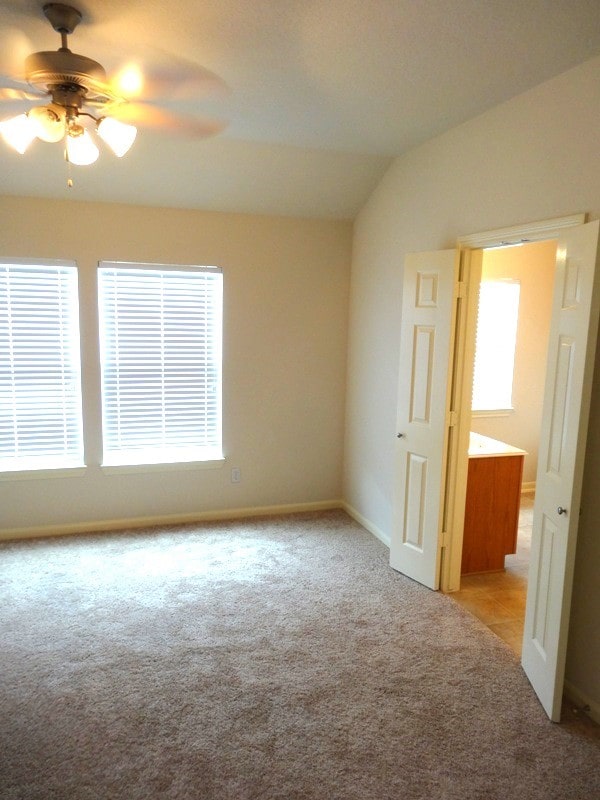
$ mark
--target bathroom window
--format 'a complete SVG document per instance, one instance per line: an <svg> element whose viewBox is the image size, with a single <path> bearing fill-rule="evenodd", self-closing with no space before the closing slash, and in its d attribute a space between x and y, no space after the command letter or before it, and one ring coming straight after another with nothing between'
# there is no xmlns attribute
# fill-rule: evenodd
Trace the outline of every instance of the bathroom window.
<svg viewBox="0 0 600 800"><path fill-rule="evenodd" d="M512 280L482 281L480 287L473 383L472 409L474 413L484 414L506 413L513 410L512 397L520 290L520 282Z"/></svg>

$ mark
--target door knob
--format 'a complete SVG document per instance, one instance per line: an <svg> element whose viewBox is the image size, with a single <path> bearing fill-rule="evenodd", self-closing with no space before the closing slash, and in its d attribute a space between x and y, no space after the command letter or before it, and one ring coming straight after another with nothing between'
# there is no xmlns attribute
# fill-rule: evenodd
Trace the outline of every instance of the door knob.
<svg viewBox="0 0 600 800"><path fill-rule="evenodd" d="M567 509L562 507L563 506L559 506L557 509L558 514L561 515L562 515L567 513Z"/></svg>

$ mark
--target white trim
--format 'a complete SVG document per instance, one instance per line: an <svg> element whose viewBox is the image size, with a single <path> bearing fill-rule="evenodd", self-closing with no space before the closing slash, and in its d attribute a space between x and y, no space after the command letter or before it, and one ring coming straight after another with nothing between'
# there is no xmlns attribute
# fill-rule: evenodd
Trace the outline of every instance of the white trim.
<svg viewBox="0 0 600 800"><path fill-rule="evenodd" d="M22 480L30 480L80 477L84 475L88 468L85 464L80 466L68 467L46 468L34 470L8 470L0 472L0 482L10 482Z"/></svg>
<svg viewBox="0 0 600 800"><path fill-rule="evenodd" d="M496 409L478 410L472 409L472 415L480 418L495 417L507 417L511 416L514 412L514 408L510 408L508 409Z"/></svg>
<svg viewBox="0 0 600 800"><path fill-rule="evenodd" d="M72 267L78 269L78 265L76 261L72 259L51 259L29 258L24 257L10 258L1 257L0 260L0 264L18 266L45 266L57 268L64 267Z"/></svg>
<svg viewBox="0 0 600 800"><path fill-rule="evenodd" d="M521 244L527 242L557 238L561 231L566 228L584 224L586 220L586 213L581 213L568 216L556 218L525 224L478 233L460 236L457 241L459 248L475 248L496 247L500 245Z"/></svg>
<svg viewBox="0 0 600 800"><path fill-rule="evenodd" d="M180 264L169 264L150 262L135 262L103 259L98 262L98 268L109 267L114 267L128 269L141 269L146 270L151 269L177 271L186 271L222 273L222 268L214 265Z"/></svg>
<svg viewBox="0 0 600 800"><path fill-rule="evenodd" d="M527 241L539 241L558 238L562 230L586 223L587 216L584 212L571 215L456 237L457 245L469 274L461 276L465 284L467 312L463 327L458 335L457 361L453 367L459 372L466 370L470 375L471 367L465 363L474 358L475 325L477 316L476 299L480 278L480 264L474 275L471 270L474 254L485 248L508 243L517 244ZM456 475L446 490L457 502L458 509L454 516L449 544L441 566L441 589L445 592L456 591L460 586L464 512L460 508L466 495L467 459L459 455L464 451L462 447L453 451L451 458L455 462ZM470 399L465 391L465 377L462 373L458 379L460 383L461 405L458 416L458 430L461 436L466 437L471 425ZM473 353L465 352L473 345ZM468 414L463 410L468 406Z"/></svg>
<svg viewBox="0 0 600 800"><path fill-rule="evenodd" d="M161 525L173 525L200 522L205 522L263 516L343 509L345 504L340 500L328 500L306 503L201 511L179 514L92 521L54 525L6 529L0 532L0 541L6 540L35 538L52 536L73 535L84 533L113 531Z"/></svg>
<svg viewBox="0 0 600 800"><path fill-rule="evenodd" d="M564 684L564 692L570 701L580 707L582 711L598 724L600 724L600 704L592 699L583 692L582 692L569 681L565 679Z"/></svg>
<svg viewBox="0 0 600 800"><path fill-rule="evenodd" d="M447 505L447 527L440 568L440 587L443 592L452 592L460 589L463 537L468 469L468 452L472 418L470 412L472 396L472 384L475 355L475 328L477 317L483 250L461 250L460 261L460 276L465 286L465 292L460 301L460 314L457 309L456 329L452 332L455 337L453 370L455 374L454 400L456 417L451 436L447 433L450 444L447 454L447 480L445 501ZM467 407L470 413L464 413Z"/></svg>
<svg viewBox="0 0 600 800"><path fill-rule="evenodd" d="M165 462L134 464L109 464L100 466L101 472L107 475L124 474L193 470L214 469L221 468L226 462L226 458L222 457L200 461L178 462Z"/></svg>
<svg viewBox="0 0 600 800"><path fill-rule="evenodd" d="M386 534L362 515L350 505L344 501L341 504L341 508L350 516L385 545L389 550L390 544L390 536Z"/></svg>

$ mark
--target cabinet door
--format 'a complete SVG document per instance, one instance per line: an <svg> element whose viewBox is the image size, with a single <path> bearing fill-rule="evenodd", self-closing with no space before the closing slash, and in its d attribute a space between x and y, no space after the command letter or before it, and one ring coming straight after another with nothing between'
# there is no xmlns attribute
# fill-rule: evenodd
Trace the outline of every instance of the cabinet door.
<svg viewBox="0 0 600 800"><path fill-rule="evenodd" d="M462 574L503 570L505 555L516 552L523 462L524 455L469 458L461 570Z"/></svg>

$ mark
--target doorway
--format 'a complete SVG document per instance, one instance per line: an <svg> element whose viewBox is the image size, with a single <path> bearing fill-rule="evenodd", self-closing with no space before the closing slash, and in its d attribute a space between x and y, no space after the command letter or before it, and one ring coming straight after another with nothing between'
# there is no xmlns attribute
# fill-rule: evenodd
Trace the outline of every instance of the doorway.
<svg viewBox="0 0 600 800"><path fill-rule="evenodd" d="M529 576L521 664L549 718L559 722L566 661L568 629L596 341L600 307L600 272L596 275L600 221L585 223L585 215L573 216L459 238L457 249L406 254L402 298L396 457L396 488L389 565L428 587L454 593L460 586L463 528L471 419L470 379L479 281L475 248L557 239L555 285L544 395L532 537L532 555Z"/></svg>
<svg viewBox="0 0 600 800"><path fill-rule="evenodd" d="M471 552L488 548L490 538L500 536L509 542L499 564L471 566L473 559L463 554L460 590L450 596L483 622L520 656L523 636L539 442L556 261L556 239L482 250L480 286L485 289L478 316L473 399L470 430L491 446L489 451L500 455L477 461L478 476L488 473L491 485L483 487L502 510L494 518L478 514L477 499L467 490L469 526L469 548ZM523 464L521 477L507 484L505 478L509 458ZM504 445L524 451L524 457L506 454ZM507 302L500 321L493 320L494 311ZM477 476L474 489L481 492L481 478ZM486 371L487 364L493 364L493 371ZM509 319L514 310L514 328ZM514 514L507 514L508 507L514 508ZM471 452L477 457L478 452L475 446Z"/></svg>

